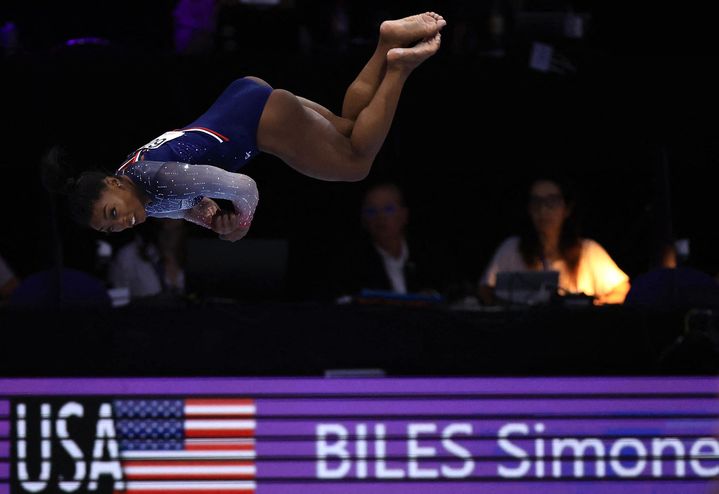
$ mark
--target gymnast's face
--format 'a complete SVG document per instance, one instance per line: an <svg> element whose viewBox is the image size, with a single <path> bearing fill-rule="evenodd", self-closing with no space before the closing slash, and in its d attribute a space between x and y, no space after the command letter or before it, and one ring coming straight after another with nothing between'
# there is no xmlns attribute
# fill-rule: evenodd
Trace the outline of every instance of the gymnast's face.
<svg viewBox="0 0 719 494"><path fill-rule="evenodd" d="M105 177L105 188L94 205L90 222L90 226L97 231L106 232L118 232L135 226L145 221L147 217L144 206L134 186L130 180L123 177Z"/></svg>
<svg viewBox="0 0 719 494"><path fill-rule="evenodd" d="M567 205L559 185L549 180L540 180L531 185L528 209L532 222L537 232L546 235L559 235L564 222L571 212L571 208Z"/></svg>

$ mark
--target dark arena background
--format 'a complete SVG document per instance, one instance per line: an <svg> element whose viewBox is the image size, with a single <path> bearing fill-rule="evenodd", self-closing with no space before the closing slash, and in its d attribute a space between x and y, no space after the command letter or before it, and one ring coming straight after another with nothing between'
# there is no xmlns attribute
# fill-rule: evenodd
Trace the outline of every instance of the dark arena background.
<svg viewBox="0 0 719 494"><path fill-rule="evenodd" d="M289 0L5 1L0 13L0 492L257 493L719 493L719 239L716 170L719 160L719 39L709 7L679 3L554 0L409 1ZM113 172L146 142L196 120L233 80L250 74L340 113L345 92L374 51L381 22L427 11L439 12L446 20L440 50L409 75L386 139L366 180L331 183L304 176L269 154L261 154L239 171L256 181L260 199L250 231L241 242L222 242L213 232L184 222L179 263L184 281L180 289L168 289L163 265L154 291L137 294L117 280L165 258L143 252L134 266L115 267L124 248L141 238L163 248L159 221L109 235L73 223L64 199L44 189L41 171L54 152L77 170L100 168ZM624 303L599 304L591 296L561 291L517 304L513 284L506 300L491 304L481 298L480 281L498 246L521 229L528 212L527 189L535 177L564 177L576 186L573 205L583 236L599 243L630 280ZM352 279L367 274L357 246L368 244L364 195L372 184L394 182L403 191L411 258L434 284L402 293Z"/></svg>

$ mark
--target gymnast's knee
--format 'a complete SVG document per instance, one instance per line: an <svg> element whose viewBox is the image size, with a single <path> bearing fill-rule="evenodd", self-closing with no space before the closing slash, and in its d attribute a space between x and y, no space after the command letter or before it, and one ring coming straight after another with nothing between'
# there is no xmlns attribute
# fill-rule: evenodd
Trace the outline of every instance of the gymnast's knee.
<svg viewBox="0 0 719 494"><path fill-rule="evenodd" d="M352 162L352 166L351 166L344 170L343 176L342 180L348 182L358 182L366 179L369 174L372 164L372 162L364 159L359 159Z"/></svg>

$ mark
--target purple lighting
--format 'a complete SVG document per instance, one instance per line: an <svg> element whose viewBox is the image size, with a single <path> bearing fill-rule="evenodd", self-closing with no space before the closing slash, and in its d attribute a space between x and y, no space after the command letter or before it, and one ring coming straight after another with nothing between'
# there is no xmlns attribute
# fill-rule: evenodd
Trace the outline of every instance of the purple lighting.
<svg viewBox="0 0 719 494"><path fill-rule="evenodd" d="M79 38L68 39L65 43L66 46L96 45L105 46L110 45L110 41L106 39L102 38L94 37L83 37Z"/></svg>

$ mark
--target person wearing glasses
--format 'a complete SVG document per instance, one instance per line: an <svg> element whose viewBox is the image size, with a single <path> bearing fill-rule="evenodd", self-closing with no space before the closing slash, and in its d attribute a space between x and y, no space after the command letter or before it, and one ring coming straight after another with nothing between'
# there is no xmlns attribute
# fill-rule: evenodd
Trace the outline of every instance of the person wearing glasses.
<svg viewBox="0 0 719 494"><path fill-rule="evenodd" d="M339 257L332 272L335 295L355 295L364 289L392 292L396 294L429 293L437 294L442 288L441 277L437 276L434 267L436 263L429 260L425 246L409 241L407 234L407 227L409 220L409 210L405 203L403 191L396 184L389 182L381 182L370 186L364 193L361 205L361 222L366 235L364 241L352 246Z"/></svg>
<svg viewBox="0 0 719 494"><path fill-rule="evenodd" d="M526 221L520 235L507 238L498 248L484 272L479 285L479 298L486 304L496 303L494 290L497 273L505 271L531 271L550 270L559 272L559 294L583 294L594 297L595 304L619 304L623 302L630 287L629 277L617 265L602 246L594 240L580 237L576 216L575 200L571 186L562 178L553 177L534 179L529 188Z"/></svg>

